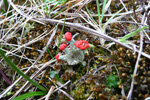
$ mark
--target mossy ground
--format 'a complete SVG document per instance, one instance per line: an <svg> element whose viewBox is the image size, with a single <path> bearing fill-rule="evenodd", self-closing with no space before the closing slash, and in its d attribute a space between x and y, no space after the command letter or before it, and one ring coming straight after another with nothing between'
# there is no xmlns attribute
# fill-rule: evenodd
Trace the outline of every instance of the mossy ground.
<svg viewBox="0 0 150 100"><path fill-rule="evenodd" d="M64 32L71 32L74 36L76 33L80 33L73 39L78 40L85 40L94 45L94 48L89 48L87 53L85 54L84 61L86 62L86 66L84 66L80 63L76 65L70 66L67 62L62 60L51 63L45 68L41 70L39 74L34 77L34 80L44 87L48 90L53 86L57 88L61 87L63 84L58 81L56 77L52 78L50 76L50 71L56 71L60 79L65 83L69 81L69 83L61 88L65 92L59 91L55 92L50 96L49 100L68 100L73 97L76 100L84 100L88 99L93 100L126 100L131 87L132 77L134 77L134 81L132 95L131 100L143 100L150 96L150 65L149 58L142 55L138 61L138 69L136 74L134 76L133 74L135 67L137 61L138 53L125 47L113 41L105 40L104 45L101 44L102 40L100 37L94 35L84 31L84 32L74 28L65 26L61 40L61 43L68 43L64 38ZM56 7L48 16L43 6L40 7L38 3L38 0L34 2L29 0L17 0L13 2L16 7L26 15L23 15L19 12L11 5L10 9L5 12L10 10L13 14L8 16L3 14L0 20L1 24L0 47L15 64L21 71L26 72L30 68L30 69L27 74L29 77L35 74L45 64L51 60L55 60L54 59L57 53L58 48L59 41L61 36L62 25L54 23L44 22L38 23L38 21L28 20L28 18L33 17L33 19L44 18L52 18L58 20L62 20L66 17L66 22L73 23L77 23L92 29L96 31L96 27L92 26L96 24L92 24L88 23L89 22L89 16L85 15L88 13L85 6L85 1L79 0L81 2L77 3L74 1L67 1L66 5L61 5L60 7ZM114 0L108 5L109 0L107 0L107 4L108 8L103 17L102 24L106 23L111 16L118 11L124 7L126 8L121 11L115 18L121 16L120 18L116 19L111 23L107 26L105 34L117 40L126 35L136 30L145 25L150 25L149 20L149 15L147 7L149 6L148 0L121 0L122 2L118 0ZM8 93L3 96L3 99L11 98L15 94L19 91L21 92L18 95L31 91L36 91L36 87L29 85L31 84L26 85L27 89L19 89L26 84L26 80L20 79L14 87L8 95ZM2 57L0 57L1 61L0 67L3 72L12 83L16 81L20 76L14 71L4 62ZM96 0L92 0L86 4L87 7L96 23L99 24ZM150 54L149 27L143 31L144 33L142 52L149 55ZM139 50L141 41L140 42L141 33L139 32L135 36L128 39ZM1 95L10 85L0 75L0 88ZM47 47L51 53L51 54L46 50L43 55L31 69L32 65L42 53L50 38L51 36L52 40ZM99 0L100 6L100 11L102 14L102 8L103 0ZM55 5L50 3L47 5L48 9L53 7ZM58 12L64 8L68 8L58 14L54 15ZM28 26L24 25L20 25L26 21L27 24L28 22ZM42 98L41 96L30 98L33 99ZM115 78L113 77L117 78L113 80L108 79L108 77ZM54 30L55 32L54 36L52 37ZM63 53L60 50L59 53ZM24 16L29 16L25 18ZM36 7L37 4L39 7Z"/></svg>

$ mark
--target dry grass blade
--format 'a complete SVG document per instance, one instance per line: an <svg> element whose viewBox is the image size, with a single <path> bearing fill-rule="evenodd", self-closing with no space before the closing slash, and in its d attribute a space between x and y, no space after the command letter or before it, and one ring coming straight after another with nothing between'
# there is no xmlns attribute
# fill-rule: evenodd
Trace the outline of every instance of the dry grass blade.
<svg viewBox="0 0 150 100"><path fill-rule="evenodd" d="M70 95L61 89L58 90L63 93L65 95L71 100L74 100Z"/></svg>
<svg viewBox="0 0 150 100"><path fill-rule="evenodd" d="M51 42L56 32L57 26L54 28L54 30L50 38L49 37L49 41L48 41L46 46L45 46L43 50L37 59L37 60L34 62L33 67L35 63L36 64L38 61L38 59L39 61L45 52L46 50L46 48ZM42 68L40 68L38 72L34 73L33 72L33 76L32 74L30 78L32 79L35 78L36 75L40 73L43 69L49 65L51 63L56 61L54 60L55 61L46 62L48 63L44 64ZM15 93L12 98L13 98L19 94L20 92L21 91L22 91L29 82L27 82L23 85L25 86L23 86L18 90L19 91ZM50 32L51 32L51 31L50 30ZM32 66L31 65L31 67L32 67Z"/></svg>
<svg viewBox="0 0 150 100"><path fill-rule="evenodd" d="M141 54L143 50L143 46L144 42L143 44L144 35L143 32L140 32L140 48L138 56L136 62L133 74L132 79L131 86L127 96L127 100L130 100L131 99L134 86L135 78L134 76L137 74L139 62L141 57ZM142 19L141 23L144 23L144 21L145 13Z"/></svg>
<svg viewBox="0 0 150 100"><path fill-rule="evenodd" d="M55 86L52 86L49 91L45 99L45 100L49 100L49 98L55 88Z"/></svg>
<svg viewBox="0 0 150 100"><path fill-rule="evenodd" d="M0 47L17 67L21 71L41 86L49 90L46 92L39 91L37 87L32 85L13 70L9 68L8 64L4 62L4 60L0 55L0 64L1 62L0 71L4 78L0 78L0 98L9 100L13 98L24 98L42 100L60 99L81 100L85 99L90 100L105 99L103 100L112 99L118 99L129 100L133 99L142 100L148 98L150 92L149 87L149 71L150 61L149 63L150 55L150 46L149 29L147 25L150 25L150 11L149 13L150 4L147 0L75 0L20 0L16 1L12 0L0 0ZM69 53L68 51L73 51L77 49L82 53L83 62L80 62L76 65L69 65L68 60L73 59L75 62L78 57L74 52ZM85 40L90 46L85 50L81 50L77 47L72 48L75 42ZM71 41L67 41L65 33L71 32ZM64 50L60 50L59 46L67 45ZM63 57L69 57L69 59L65 61L60 58ZM29 95L30 91L32 94Z"/></svg>
<svg viewBox="0 0 150 100"><path fill-rule="evenodd" d="M84 26L82 26L78 24L74 24L67 22L65 24L66 26L74 28L79 30L82 31L89 33L94 35L105 39L111 41L115 42L129 49L133 50L133 48L126 44L120 42L120 41L113 38L105 34L101 34L95 30L88 28ZM35 20L44 21L44 23L50 22L51 23L61 23L59 24L63 25L63 21L51 19L45 19L39 18ZM148 58L150 58L150 56L146 54L143 52L142 51L142 55ZM139 52L137 49L135 52Z"/></svg>

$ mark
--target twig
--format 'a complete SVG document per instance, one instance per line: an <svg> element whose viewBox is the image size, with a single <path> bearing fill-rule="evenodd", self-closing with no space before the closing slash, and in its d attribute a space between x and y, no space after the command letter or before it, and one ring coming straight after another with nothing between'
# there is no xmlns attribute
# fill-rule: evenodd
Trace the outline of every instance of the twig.
<svg viewBox="0 0 150 100"><path fill-rule="evenodd" d="M74 100L70 95L61 89L59 89L59 91L66 95L69 99L70 97L70 100Z"/></svg>
<svg viewBox="0 0 150 100"><path fill-rule="evenodd" d="M129 11L124 13L120 13L116 16L125 15L126 15L126 16L130 14L133 14L133 10L131 11ZM68 13L67 16L77 17L81 17L79 15L79 13L74 14L76 13ZM104 17L109 17L113 15L114 14L104 14ZM134 12L139 12L143 10L143 8L139 8L141 9L138 9ZM97 17L99 15L97 14L91 14L92 17ZM146 6L145 9L147 10L150 6L150 5L148 6ZM64 15L66 14L63 12L59 14ZM85 14L81 14L82 16L87 17ZM56 12L51 12L54 13ZM102 16L101 14L100 16Z"/></svg>
<svg viewBox="0 0 150 100"><path fill-rule="evenodd" d="M79 30L85 32L92 34L101 38L105 38L104 39L112 41L117 43L129 49L133 50L134 49L130 46L121 42L120 41L115 39L116 38L113 38L105 34L101 34L97 31L87 27L77 24L73 23L65 22L65 24L66 26L74 28ZM51 19L38 18L34 20L36 20L42 21L42 22L46 23L50 22L48 23L54 23L52 24L56 23L60 23L58 24L63 25L63 21ZM143 52L141 54L147 58L150 58L150 55L147 54ZM139 53L139 51L137 48L135 52Z"/></svg>
<svg viewBox="0 0 150 100"><path fill-rule="evenodd" d="M34 43L38 41L43 39L43 37L44 37L49 34L46 34L48 32L46 30L45 32L31 41L27 42L29 43L24 44L21 46L20 46L11 52L7 52L6 55L7 55L16 51L22 48ZM47 35L43 36L41 35L45 34ZM50 31L50 33L51 33L51 32Z"/></svg>
<svg viewBox="0 0 150 100"><path fill-rule="evenodd" d="M68 84L69 82L70 84L70 80L58 88L53 91L53 93L57 91Z"/></svg>
<svg viewBox="0 0 150 100"><path fill-rule="evenodd" d="M8 0L8 1L10 4L18 13L27 18L27 20L32 19L32 17L30 17L26 14L24 13L16 7L16 4L15 6L11 0ZM38 21L38 23L44 24L45 26L45 24ZM35 22L36 22L36 21L35 20Z"/></svg>
<svg viewBox="0 0 150 100"><path fill-rule="evenodd" d="M52 86L49 91L45 99L45 100L49 100L49 98L52 93L52 92L55 88L55 86Z"/></svg>
<svg viewBox="0 0 150 100"><path fill-rule="evenodd" d="M136 75L138 67L139 62L141 55L143 47L143 33L141 31L140 38L140 42L141 40L140 45L140 49L136 63L133 74L132 79L131 85L130 89L128 93L127 100L131 100L132 92L134 87L134 83L135 79L134 80L134 75Z"/></svg>
<svg viewBox="0 0 150 100"><path fill-rule="evenodd" d="M65 86L69 83L70 83L70 80L58 88L53 91L52 93L56 92L57 91L61 88ZM45 96L39 99L37 100L41 100L45 98L47 96Z"/></svg>
<svg viewBox="0 0 150 100"><path fill-rule="evenodd" d="M87 69L86 76L89 72L89 69L91 60L94 60L95 63L95 60L92 56L92 58L88 60Z"/></svg>
<svg viewBox="0 0 150 100"><path fill-rule="evenodd" d="M19 81L22 77L21 75L16 81L3 92L0 96L1 99L14 85L19 82ZM22 46L21 46L14 50L15 51L22 48L23 47L31 44L35 42L35 41L39 41L40 39L40 38L36 38L38 39L35 39L27 43ZM38 61L37 59L32 65L33 66L29 67L29 69L26 69L28 70L24 73L27 74L30 70ZM54 28L48 33L52 33L50 32L52 31L56 28ZM46 35L42 37L41 39L47 35L49 34L46 34ZM13 52L7 52L7 54L11 53ZM38 57L38 59L42 58L40 57L42 56ZM44 33L46 33L45 31Z"/></svg>
<svg viewBox="0 0 150 100"><path fill-rule="evenodd" d="M0 67L0 73L7 83L10 85L12 84L10 80L8 79Z"/></svg>
<svg viewBox="0 0 150 100"><path fill-rule="evenodd" d="M134 75L136 75L138 68L138 66L141 55L143 47L143 39L144 37L143 32L140 32L140 48L138 56L136 62L133 74L132 79L131 85L130 89L128 93L127 100L131 100L133 90L134 86L134 82L135 80ZM145 14L145 12L141 22L142 24L144 22Z"/></svg>
<svg viewBox="0 0 150 100"><path fill-rule="evenodd" d="M139 22L137 15L135 11L136 5L134 3L135 3L134 0L133 0L133 13L135 17L135 19Z"/></svg>
<svg viewBox="0 0 150 100"><path fill-rule="evenodd" d="M135 81L134 76L137 72L139 61L140 58L143 52L142 53L143 45L143 39L144 37L142 32L140 32L140 49L138 53L139 53L138 56L138 58L137 58L134 70L132 80L130 89L128 93L127 100L131 100L132 93L134 86L134 79ZM120 0L120 1L124 7L126 11L128 11L123 2L121 1L123 0ZM145 15L144 13L143 20L140 22L143 23L144 21L144 19ZM132 16L131 17L135 22L137 22ZM145 33L144 29L143 32Z"/></svg>
<svg viewBox="0 0 150 100"><path fill-rule="evenodd" d="M73 13L76 13L85 5L92 1L93 0L85 0L82 5L80 5L76 11Z"/></svg>
<svg viewBox="0 0 150 100"><path fill-rule="evenodd" d="M90 93L92 94L86 99L89 100L90 100L90 99L92 96L94 92Z"/></svg>
<svg viewBox="0 0 150 100"><path fill-rule="evenodd" d="M52 63L56 61L57 60L50 60L50 61L46 63L36 72L29 78L32 79L38 74L40 73L38 72L40 72L45 68ZM29 82L30 81L27 81L14 95L9 99L11 99L17 96L25 87ZM7 93L7 92L6 91L6 93Z"/></svg>
<svg viewBox="0 0 150 100"><path fill-rule="evenodd" d="M34 63L35 63L36 65L37 61L39 61L45 52L46 51L46 47L48 47L48 46L51 42L54 36L55 36L56 30L58 25L55 25L57 26L53 29L55 29L50 37L48 43L47 41L47 45L46 45L41 53L37 59ZM47 63L43 65L42 68L39 69L39 71L33 74L31 74L33 75L29 78L32 79L40 72L47 66L50 64ZM21 90L23 90L25 87L29 82L28 80L24 85L25 86L23 86L14 94L12 98L13 98L19 94ZM51 31L50 30L50 32L51 32ZM55 61L55 60L54 59L54 61Z"/></svg>

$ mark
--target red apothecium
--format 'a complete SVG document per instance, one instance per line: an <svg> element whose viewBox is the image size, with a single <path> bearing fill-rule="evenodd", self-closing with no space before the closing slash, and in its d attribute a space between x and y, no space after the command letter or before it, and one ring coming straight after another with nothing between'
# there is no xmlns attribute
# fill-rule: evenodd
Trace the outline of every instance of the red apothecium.
<svg viewBox="0 0 150 100"><path fill-rule="evenodd" d="M72 37L72 34L70 32L66 32L65 34L65 38L67 41L71 41Z"/></svg>
<svg viewBox="0 0 150 100"><path fill-rule="evenodd" d="M63 50L67 47L67 44L64 44L64 43L60 45L60 50L64 51Z"/></svg>
<svg viewBox="0 0 150 100"><path fill-rule="evenodd" d="M76 41L74 44L74 45L82 50L85 50L88 46L89 48L89 43L87 41L83 40L78 40L80 41Z"/></svg>
<svg viewBox="0 0 150 100"><path fill-rule="evenodd" d="M56 56L57 62L59 59L59 54L57 54Z"/></svg>

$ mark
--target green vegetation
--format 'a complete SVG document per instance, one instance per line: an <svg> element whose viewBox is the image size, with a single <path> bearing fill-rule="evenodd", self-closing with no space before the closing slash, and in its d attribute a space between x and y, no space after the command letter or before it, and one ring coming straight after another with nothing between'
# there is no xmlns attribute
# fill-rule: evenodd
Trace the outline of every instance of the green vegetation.
<svg viewBox="0 0 150 100"><path fill-rule="evenodd" d="M64 83L59 77L59 76L55 71L51 71L50 73L50 77L53 78L55 77L57 81L58 81L64 84Z"/></svg>
<svg viewBox="0 0 150 100"><path fill-rule="evenodd" d="M111 76L107 77L107 85L110 87L116 87L114 88L118 87L118 80L116 76L114 75L109 75Z"/></svg>

